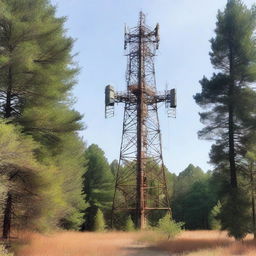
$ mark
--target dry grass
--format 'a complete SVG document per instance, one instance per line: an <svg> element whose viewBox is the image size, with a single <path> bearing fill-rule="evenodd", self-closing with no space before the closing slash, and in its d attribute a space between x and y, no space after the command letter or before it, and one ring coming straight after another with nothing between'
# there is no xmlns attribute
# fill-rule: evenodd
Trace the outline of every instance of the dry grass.
<svg viewBox="0 0 256 256"><path fill-rule="evenodd" d="M256 256L256 242L252 240L252 236L248 236L243 242L238 242L231 238L227 236L226 232L212 231L185 231L179 236L175 240L159 242L157 245L158 247L167 251L172 255L200 256L228 256L233 255Z"/></svg>
<svg viewBox="0 0 256 256"><path fill-rule="evenodd" d="M159 249L167 251L170 255L195 256L229 256L233 255L256 256L256 242L252 240L252 236L248 236L244 242L237 242L227 236L225 232L211 231L185 231L174 240L158 242L163 237L156 232L148 231L150 232L136 232L132 233L122 232L97 233L61 232L49 235L42 235L34 233L23 232L20 236L25 245L19 248L16 254L18 256L112 256L133 255L137 255L136 251L136 241L142 241L148 244L156 244ZM151 253L150 248L145 247L146 251ZM156 251L152 251L152 255L156 255ZM141 254L144 251L140 250ZM158 255L161 255L160 250Z"/></svg>
<svg viewBox="0 0 256 256"><path fill-rule="evenodd" d="M71 232L62 232L54 234L48 236L39 234L24 232L20 238L27 243L20 248L16 254L18 256L118 256L123 255L122 248L130 245L133 241L137 239L138 234L136 233L115 232L107 233L93 233L85 232L87 233Z"/></svg>

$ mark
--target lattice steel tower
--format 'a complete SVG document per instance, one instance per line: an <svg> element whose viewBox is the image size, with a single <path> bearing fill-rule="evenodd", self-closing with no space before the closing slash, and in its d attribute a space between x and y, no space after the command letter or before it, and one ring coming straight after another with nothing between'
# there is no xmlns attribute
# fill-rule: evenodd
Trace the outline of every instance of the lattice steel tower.
<svg viewBox="0 0 256 256"><path fill-rule="evenodd" d="M145 24L145 15L140 11L139 22L137 26L131 29L125 28L125 38L124 47L127 52L126 56L128 58L126 75L127 85L127 90L124 92L115 92L113 87L108 85L105 90L105 113L106 117L112 117L114 114L114 103L124 103L124 110L123 129L119 163L116 177L115 192L112 211L112 225L114 225L119 212L125 212L132 215L135 221L137 228L143 229L146 224L146 215L152 211L159 210L170 211L170 207L167 189L163 160L160 128L158 114L158 103L164 102L170 116L175 115L176 103L176 93L175 89L167 90L163 93L157 93L156 86L155 75L154 58L159 45L159 24L153 30Z"/></svg>

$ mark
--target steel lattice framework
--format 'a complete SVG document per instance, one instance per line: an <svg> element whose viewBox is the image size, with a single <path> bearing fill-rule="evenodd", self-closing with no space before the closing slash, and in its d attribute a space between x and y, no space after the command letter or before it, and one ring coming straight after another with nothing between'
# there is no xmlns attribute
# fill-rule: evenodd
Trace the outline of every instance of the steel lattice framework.
<svg viewBox="0 0 256 256"><path fill-rule="evenodd" d="M149 212L155 210L161 210L170 211L170 205L168 195L163 159L160 128L158 114L158 103L165 102L167 107L170 111L176 109L176 95L174 89L162 93L157 93L156 86L154 60L159 43L159 24L153 30L145 24L145 16L141 11L138 26L131 29L129 31L125 30L125 48L127 51L127 71L126 76L127 84L127 88L126 92L114 92L111 86L106 87L106 117L113 116L115 103L124 103L124 107L123 130L118 171L117 172L112 212L112 224L115 225L119 211L129 213L135 218L136 227L143 229L146 225L146 217ZM113 94L108 93L111 89Z"/></svg>

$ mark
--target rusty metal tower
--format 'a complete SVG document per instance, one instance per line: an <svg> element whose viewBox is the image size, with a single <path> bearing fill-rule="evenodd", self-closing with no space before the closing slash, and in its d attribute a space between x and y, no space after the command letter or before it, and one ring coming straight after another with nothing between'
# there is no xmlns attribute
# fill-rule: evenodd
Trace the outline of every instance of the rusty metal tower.
<svg viewBox="0 0 256 256"><path fill-rule="evenodd" d="M170 206L166 182L162 151L161 137L158 114L158 103L164 102L170 116L175 115L176 103L176 93L175 89L167 90L163 93L158 93L156 89L154 58L159 45L159 24L153 30L145 24L145 15L140 11L139 22L136 27L129 29L125 26L125 34L124 47L127 52L126 55L128 59L126 76L127 88L126 92L116 92L112 86L108 85L105 90L105 114L106 118L114 116L114 103L124 103L124 113L122 139L119 162L116 178L115 191L112 212L112 225L114 225L119 213L124 212L133 216L137 228L142 229L146 227L146 217L151 211L160 210L170 211Z"/></svg>

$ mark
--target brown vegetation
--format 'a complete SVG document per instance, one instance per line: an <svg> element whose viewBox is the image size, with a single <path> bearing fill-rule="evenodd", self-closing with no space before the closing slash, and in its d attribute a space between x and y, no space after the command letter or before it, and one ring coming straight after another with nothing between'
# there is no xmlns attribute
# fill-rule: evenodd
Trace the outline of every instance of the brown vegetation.
<svg viewBox="0 0 256 256"><path fill-rule="evenodd" d="M70 232L62 232L54 234L48 236L34 233L23 233L21 239L28 244L21 247L18 251L16 255L19 256L107 256L119 256L123 255L123 248L130 245L136 238L139 235L135 233L115 232L108 233Z"/></svg>
<svg viewBox="0 0 256 256"><path fill-rule="evenodd" d="M139 256L149 252L156 253L151 255L157 255L157 249L161 256L161 250L168 252L169 255L196 256L229 256L233 255L256 256L256 241L254 241L252 236L248 236L243 242L238 242L233 239L228 237L226 232L212 231L185 231L174 240L166 241L159 241L164 238L160 233L149 231L151 232L107 232L103 233L89 232L61 232L48 235L44 235L28 232L24 232L18 236L24 242L24 246L19 246L19 249L16 253L17 256L107 256L113 256L136 255L138 251L138 241L142 242ZM156 246L152 247L143 246L146 244L150 245L155 244Z"/></svg>
<svg viewBox="0 0 256 256"><path fill-rule="evenodd" d="M167 251L171 254L179 255L196 256L226 256L233 255L256 256L256 241L252 241L252 236L247 236L247 238L242 242L235 241L234 239L228 237L226 232L212 231L186 231L176 238L176 239L169 241L158 242L157 247Z"/></svg>

